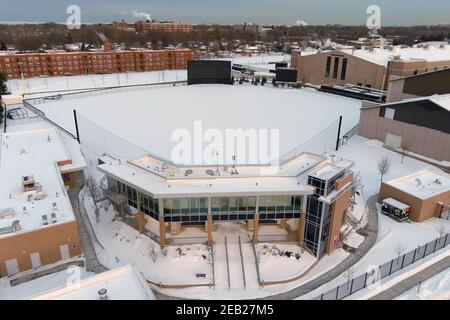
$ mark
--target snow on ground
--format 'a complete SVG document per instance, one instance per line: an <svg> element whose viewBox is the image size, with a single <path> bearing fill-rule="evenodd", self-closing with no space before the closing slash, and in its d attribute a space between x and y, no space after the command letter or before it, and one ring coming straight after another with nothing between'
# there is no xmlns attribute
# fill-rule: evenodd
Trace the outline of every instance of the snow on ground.
<svg viewBox="0 0 450 320"><path fill-rule="evenodd" d="M395 300L450 300L450 268L449 268L424 282L419 285L412 288L403 294L397 297Z"/></svg>
<svg viewBox="0 0 450 320"><path fill-rule="evenodd" d="M266 281L281 280L289 279L301 274L314 264L316 260L315 257L310 254L305 250L296 245L265 243L258 243L256 248L260 261L259 266L262 280Z"/></svg>
<svg viewBox="0 0 450 320"><path fill-rule="evenodd" d="M353 248L358 248L363 241L364 241L365 237L357 233L356 230L353 229L345 238L343 241L343 243Z"/></svg>
<svg viewBox="0 0 450 320"><path fill-rule="evenodd" d="M12 94L33 93L33 92L52 91L75 90L113 86L122 86L160 82L179 81L187 80L187 70L165 70L163 71L121 73L97 75L68 76L43 78L39 77L34 78L9 80L7 84L10 89Z"/></svg>
<svg viewBox="0 0 450 320"><path fill-rule="evenodd" d="M209 283L212 278L212 273L210 255L206 246L200 245L169 246L166 250L161 250L159 244L155 242L145 235L139 234L137 230L120 221L114 219L115 214L111 205L106 211L104 203L100 208L100 222L96 224L95 211L95 207L91 198L85 197L85 206L97 237L99 241L105 249L104 250L97 246L96 251L100 262L110 269L131 263L135 263L137 267L144 275L146 279L156 283L175 284ZM196 279L196 273L206 273L206 278Z"/></svg>
<svg viewBox="0 0 450 320"><path fill-rule="evenodd" d="M74 275L73 269L68 269L48 275L11 287L6 281L2 282L0 280L0 300L25 300L48 291L58 288L66 286L68 282ZM83 279L96 275L92 272L88 272L83 268L79 268L80 274L80 278Z"/></svg>
<svg viewBox="0 0 450 320"><path fill-rule="evenodd" d="M384 156L388 157L391 162L391 168L389 173L385 175L384 180L388 180L396 178L429 166L431 165L412 158L405 157L402 164L401 161L402 155L386 149L382 147L383 143L377 140L370 140L356 135L350 139L346 145L342 146L336 154L345 159L349 159L356 162L352 170L361 173L361 179L363 187L363 191L366 200L371 196L378 193L381 182L377 166L378 160Z"/></svg>
<svg viewBox="0 0 450 320"><path fill-rule="evenodd" d="M99 137L95 143L99 144L104 148L108 148L108 139L104 141L103 132L82 118L85 117L122 138L165 159L172 159L172 149L180 142L172 139L173 134L185 129L190 134L192 139L199 139L194 134L194 121L201 121L203 132L209 129L218 129L225 139L227 129L272 129L279 130L279 153L284 154L313 137L343 115L342 134L358 124L360 101L343 97L318 92L313 89L305 88L300 90L246 85L196 85L185 86L150 88L69 99L65 98L36 105L51 119L69 131L75 133L73 114L74 107L83 117L78 118L81 140L85 137ZM228 163L231 163L231 155L226 154ZM268 130L268 139L273 138Z"/></svg>

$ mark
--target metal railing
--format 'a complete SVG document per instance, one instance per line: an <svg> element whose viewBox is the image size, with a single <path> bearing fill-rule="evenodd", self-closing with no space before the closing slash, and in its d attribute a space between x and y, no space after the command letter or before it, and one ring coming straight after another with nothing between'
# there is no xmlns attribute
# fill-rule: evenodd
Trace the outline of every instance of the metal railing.
<svg viewBox="0 0 450 320"><path fill-rule="evenodd" d="M229 258L227 242L227 238L225 235L225 241L224 241L226 257L227 269L227 274L228 286L229 291L231 287L230 275L229 264Z"/></svg>
<svg viewBox="0 0 450 320"><path fill-rule="evenodd" d="M348 140L356 134L357 134L359 126L359 124L356 125L342 136L343 137L339 139L339 147L340 147L345 144L346 144Z"/></svg>
<svg viewBox="0 0 450 320"><path fill-rule="evenodd" d="M377 281L389 276L402 269L434 253L450 244L450 234L446 234L429 242L422 246L418 246L417 248L395 258L379 266L378 269L374 268L371 272L367 272L355 278L351 277L344 283L314 298L313 300L341 300L371 285L374 285Z"/></svg>
<svg viewBox="0 0 450 320"><path fill-rule="evenodd" d="M212 285L213 283L213 290L215 290L215 264L214 251L214 247L213 245L209 248L211 248L211 255L212 271L212 275L213 279L211 280L213 280Z"/></svg>
<svg viewBox="0 0 450 320"><path fill-rule="evenodd" d="M258 282L260 286L260 288L262 287L262 283L260 274L259 263L258 257L255 246L252 242L251 244L253 251L255 263L255 265L257 273Z"/></svg>
<svg viewBox="0 0 450 320"><path fill-rule="evenodd" d="M46 117L45 113L29 103L28 101L24 100L23 102L23 106L31 111L36 115L49 123L53 126L55 127L62 132L63 132L69 136L74 139L76 139L76 136L57 124L53 121Z"/></svg>
<svg viewBox="0 0 450 320"><path fill-rule="evenodd" d="M239 243L239 249L241 261L242 273L244 288L245 290L246 288L246 281L245 272L244 259L242 249L241 238L239 235L238 239Z"/></svg>

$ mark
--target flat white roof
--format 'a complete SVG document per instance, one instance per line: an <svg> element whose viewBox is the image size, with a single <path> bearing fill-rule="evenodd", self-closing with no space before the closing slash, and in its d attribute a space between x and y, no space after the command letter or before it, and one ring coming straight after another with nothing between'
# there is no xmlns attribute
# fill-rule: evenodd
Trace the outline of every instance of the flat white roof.
<svg viewBox="0 0 450 320"><path fill-rule="evenodd" d="M307 185L304 176L298 176L291 170L290 175L264 174L256 175L261 168L257 168L248 175L228 175L208 177L206 175L194 177L173 177L169 179L159 175L152 171L123 160L111 160L110 162L97 166L100 171L118 180L123 181L141 191L151 195L156 198L204 197L271 195L308 195L313 193L314 188ZM297 169L300 175L305 170L298 165ZM286 174L286 169L281 168L282 172ZM237 166L238 170L242 167Z"/></svg>
<svg viewBox="0 0 450 320"><path fill-rule="evenodd" d="M67 98L35 105L44 112L46 116L69 131L75 134L73 115L73 108L79 113L80 140L89 139L88 143L96 143L92 137L98 137L98 145L108 146L102 140L103 134L99 127L95 128L89 121L95 123L122 138L162 158L170 160L172 151L179 142L172 140L172 134L178 129L186 130L194 137L194 122L201 121L203 133L209 129L218 129L225 138L227 130L267 129L270 140L272 129L279 130L279 154L285 154L313 137L343 116L342 134L354 127L359 121L360 101L335 95L318 92L313 89L289 89L244 85L193 85L189 86L163 87L110 93L99 92L91 96L81 95L81 97ZM223 163L233 163L230 155L220 155L225 158Z"/></svg>
<svg viewBox="0 0 450 320"><path fill-rule="evenodd" d="M399 201L395 199L391 198L387 198L383 200L384 201L382 202L390 205L401 210L404 210L410 208L410 206Z"/></svg>
<svg viewBox="0 0 450 320"><path fill-rule="evenodd" d="M394 57L397 57L399 61L406 61L404 62L422 60L432 62L450 60L450 46L447 45L442 48L432 46L420 48L421 47L409 47L403 48L400 46L393 46L392 49L382 48L364 48L356 50L338 50L354 56L374 63L380 65L387 66L389 60L394 60Z"/></svg>
<svg viewBox="0 0 450 320"><path fill-rule="evenodd" d="M32 298L32 300L99 300L99 295L98 291L105 288L108 300L155 300L153 293L143 277L133 265L127 265L122 267L115 269L84 279L77 285L57 289Z"/></svg>
<svg viewBox="0 0 450 320"><path fill-rule="evenodd" d="M450 175L440 171L430 168L424 169L405 176L385 182L385 183L420 199L426 199L445 192L450 192Z"/></svg>
<svg viewBox="0 0 450 320"><path fill-rule="evenodd" d="M332 178L336 175L343 170L348 169L353 166L353 162L349 160L341 159L342 160L327 162L322 165L316 170L310 173L310 176L323 180L328 180Z"/></svg>
<svg viewBox="0 0 450 320"><path fill-rule="evenodd" d="M87 165L81 155L77 157L72 157L73 149L69 150L56 130L52 128L16 132L2 133L0 139L0 211L4 214L0 215L0 229L11 227L14 220L20 222L21 232L31 231L40 228L53 226L51 215L55 214L57 223L64 223L75 219L60 173L76 171L83 168ZM36 183L41 184L41 191L44 197L40 200L35 199L36 191L24 193L22 185L23 176L33 176ZM62 166L57 166L57 161L73 160L72 162ZM42 215L47 215L48 225L43 225ZM4 229L1 236L8 236L14 234ZM56 208L52 205L56 203ZM29 194L31 198L27 199Z"/></svg>

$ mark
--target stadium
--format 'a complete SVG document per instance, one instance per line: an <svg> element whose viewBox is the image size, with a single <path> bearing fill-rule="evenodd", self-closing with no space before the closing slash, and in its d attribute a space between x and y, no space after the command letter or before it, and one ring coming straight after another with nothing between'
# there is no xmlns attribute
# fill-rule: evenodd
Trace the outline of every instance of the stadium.
<svg viewBox="0 0 450 320"><path fill-rule="evenodd" d="M294 221L298 241L319 258L339 247L339 232L348 203L348 194L351 183L351 162L344 159L331 160L326 156L333 152L347 132L358 124L360 101L319 92L312 88L292 89L277 88L270 86L202 84L188 86L178 83L95 90L27 100L25 106L79 140L85 155L91 164L99 164L97 169L107 177L109 192L125 197L129 206L137 210L138 229L142 232L152 232L158 237L161 247L170 244L166 232L176 236L184 225L204 225L208 244L214 241L214 225L223 221L243 224L252 234L253 243L258 243L258 224L279 224L285 221ZM279 130L277 171L265 170L269 164L260 161L252 162L236 153L229 153L219 156L219 151L213 151L218 156L205 163L174 161L172 151L176 143L172 134L179 129L196 136L195 122L201 122L202 129L201 136L210 129L225 135L226 130ZM317 182L322 188L314 192ZM155 221L149 231L149 220Z"/></svg>

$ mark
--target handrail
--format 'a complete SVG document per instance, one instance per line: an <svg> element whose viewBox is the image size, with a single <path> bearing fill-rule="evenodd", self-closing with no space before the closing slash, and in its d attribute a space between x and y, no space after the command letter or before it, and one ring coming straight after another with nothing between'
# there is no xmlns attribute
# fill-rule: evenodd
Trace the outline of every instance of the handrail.
<svg viewBox="0 0 450 320"><path fill-rule="evenodd" d="M228 287L229 291L231 287L230 277L229 262L228 248L227 245L227 238L225 235L225 250L226 254L227 270Z"/></svg>
<svg viewBox="0 0 450 320"><path fill-rule="evenodd" d="M260 286L261 287L262 287L262 283L260 273L259 267L259 263L256 251L255 246L252 242L251 245L253 250L255 262L256 270L257 272L258 282Z"/></svg>
<svg viewBox="0 0 450 320"><path fill-rule="evenodd" d="M244 260L242 250L241 238L240 236L238 237L239 243L239 248L241 261L242 273L243 281L244 285L244 289L246 289L246 280L245 273Z"/></svg>

